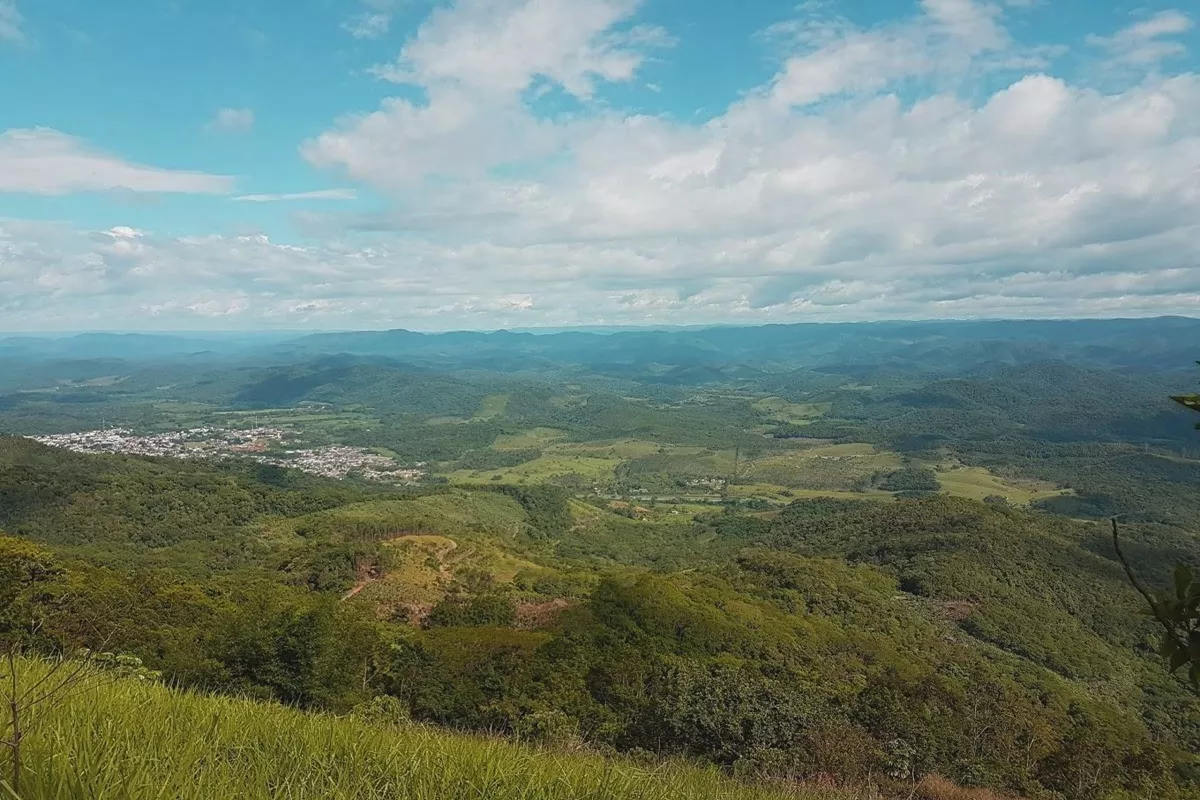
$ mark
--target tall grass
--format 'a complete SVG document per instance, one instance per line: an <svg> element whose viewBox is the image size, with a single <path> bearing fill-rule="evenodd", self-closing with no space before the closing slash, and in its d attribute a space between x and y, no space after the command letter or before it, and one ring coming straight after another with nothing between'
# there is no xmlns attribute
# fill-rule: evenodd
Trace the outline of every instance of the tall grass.
<svg viewBox="0 0 1200 800"><path fill-rule="evenodd" d="M356 720L233 698L205 696L125 679L97 682L66 698L61 704L36 711L24 750L20 800L91 798L101 800L210 800L237 798L438 800L476 798L515 800L711 798L715 800L846 800L845 796L825 790L759 788L736 783L716 773L677 766L650 769L598 756L541 751L498 740L449 734L420 727L375 727ZM32 682L47 666L35 661L23 661L22 680ZM0 783L0 798L14 795Z"/></svg>

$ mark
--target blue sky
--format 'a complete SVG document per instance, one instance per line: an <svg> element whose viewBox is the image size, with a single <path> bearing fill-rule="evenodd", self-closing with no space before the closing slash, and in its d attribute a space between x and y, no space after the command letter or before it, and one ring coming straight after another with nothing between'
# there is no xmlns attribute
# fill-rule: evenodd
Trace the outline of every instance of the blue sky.
<svg viewBox="0 0 1200 800"><path fill-rule="evenodd" d="M0 0L0 330L338 328L447 328L966 317L1137 316L1200 311L1200 37L1192 4L1069 0L940 0L868 2L617 0L310 0L255 3L211 0Z"/></svg>

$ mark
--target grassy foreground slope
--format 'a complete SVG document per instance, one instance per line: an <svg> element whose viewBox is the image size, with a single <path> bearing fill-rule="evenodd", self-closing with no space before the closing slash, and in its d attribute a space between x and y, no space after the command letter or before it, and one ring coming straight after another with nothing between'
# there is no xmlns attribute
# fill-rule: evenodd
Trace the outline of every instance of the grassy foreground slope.
<svg viewBox="0 0 1200 800"><path fill-rule="evenodd" d="M278 705L188 693L130 680L94 683L57 706L40 712L25 747L19 798L26 800L87 797L96 798L199 800L234 798L288 800L341 798L405 800L487 798L491 800L520 800L712 798L716 800L850 800L851 795L828 790L758 788L736 783L711 770L659 766L652 769L591 755L536 750L498 740L450 734L415 725L377 726L352 718L298 711ZM20 666L27 687L45 673L45 664L27 661ZM0 796L14 796L5 783L0 778Z"/></svg>

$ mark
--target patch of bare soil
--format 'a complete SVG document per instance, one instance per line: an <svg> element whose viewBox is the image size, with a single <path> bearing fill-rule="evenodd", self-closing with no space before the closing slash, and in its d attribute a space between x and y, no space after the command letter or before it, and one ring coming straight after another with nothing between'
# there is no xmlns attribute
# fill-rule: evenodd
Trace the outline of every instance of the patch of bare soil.
<svg viewBox="0 0 1200 800"><path fill-rule="evenodd" d="M565 598L557 598L544 602L532 602L518 603L515 608L515 618L514 627L525 630L529 630L548 627L554 624L561 612L572 605L572 601Z"/></svg>

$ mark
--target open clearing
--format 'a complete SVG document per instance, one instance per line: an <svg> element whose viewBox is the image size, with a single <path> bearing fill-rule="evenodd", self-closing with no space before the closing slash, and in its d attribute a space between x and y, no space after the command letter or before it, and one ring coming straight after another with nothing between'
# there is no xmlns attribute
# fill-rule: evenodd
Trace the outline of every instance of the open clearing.
<svg viewBox="0 0 1200 800"><path fill-rule="evenodd" d="M567 433L558 429L546 427L539 427L513 434L501 434L492 445L492 449L501 451L514 450L540 449L565 437Z"/></svg>
<svg viewBox="0 0 1200 800"><path fill-rule="evenodd" d="M1003 479L982 467L960 467L952 469L938 471L937 476L944 492L957 496L980 500L990 495L1004 496L1013 505L1026 505L1043 499L1070 494L1070 490L1059 489L1048 483L1032 480L1012 481Z"/></svg>
<svg viewBox="0 0 1200 800"><path fill-rule="evenodd" d="M741 472L742 477L755 483L772 484L794 490L831 490L850 491L869 481L876 473L892 471L900 467L903 461L898 454L887 451L877 451L872 445L860 443L849 443L814 447L775 454L750 462Z"/></svg>
<svg viewBox="0 0 1200 800"><path fill-rule="evenodd" d="M511 394L497 394L484 397L479 410L473 417L473 421L486 421L497 417L503 415L506 410L511 397Z"/></svg>
<svg viewBox="0 0 1200 800"><path fill-rule="evenodd" d="M794 403L782 398L773 396L754 401L753 407L773 419L799 425L809 424L814 420L825 415L831 407L831 403Z"/></svg>
<svg viewBox="0 0 1200 800"><path fill-rule="evenodd" d="M616 468L626 461L663 452L682 450L701 452L702 448L681 448L638 439L626 439L579 443L553 443L549 436L562 434L552 429L536 429L514 437L504 437L503 446L494 449L512 450L514 443L525 443L527 447L535 442L545 445L541 456L512 467L490 470L459 470L446 474L451 481L468 483L495 482L541 482L568 475L575 475L587 480L608 481L614 479Z"/></svg>

